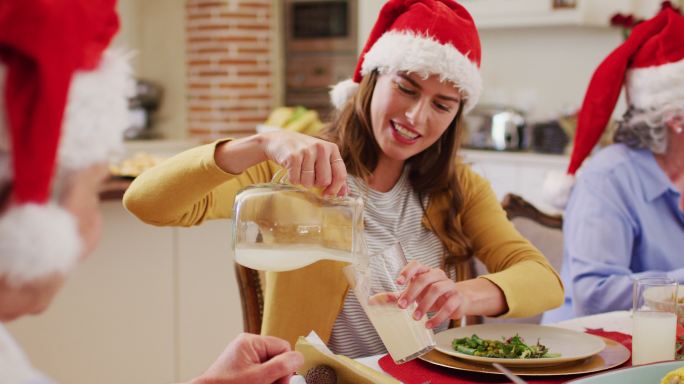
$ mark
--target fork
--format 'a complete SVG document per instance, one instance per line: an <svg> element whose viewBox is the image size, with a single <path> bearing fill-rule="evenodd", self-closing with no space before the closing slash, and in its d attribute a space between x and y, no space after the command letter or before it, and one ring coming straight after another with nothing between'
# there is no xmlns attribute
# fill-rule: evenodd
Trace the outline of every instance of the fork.
<svg viewBox="0 0 684 384"><path fill-rule="evenodd" d="M505 367L498 363L492 363L493 366L502 373L515 384L527 384L526 381L525 381L511 371Z"/></svg>

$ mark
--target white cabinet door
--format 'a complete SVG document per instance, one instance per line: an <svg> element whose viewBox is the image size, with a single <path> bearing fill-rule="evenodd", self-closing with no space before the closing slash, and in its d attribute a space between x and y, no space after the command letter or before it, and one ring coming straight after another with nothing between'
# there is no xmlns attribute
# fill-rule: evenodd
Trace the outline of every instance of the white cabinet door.
<svg viewBox="0 0 684 384"><path fill-rule="evenodd" d="M608 26L610 17L617 12L629 13L635 11L634 0L576 0L572 1L552 0L461 0L460 2L471 14L479 29L494 28L525 27L560 26ZM574 6L562 6L563 3Z"/></svg>
<svg viewBox="0 0 684 384"><path fill-rule="evenodd" d="M178 296L179 374L177 380L186 381L202 373L218 357L230 340L243 330L239 292L234 271L232 244L232 220L216 220L206 222L200 226L191 228L177 228L178 272Z"/></svg>

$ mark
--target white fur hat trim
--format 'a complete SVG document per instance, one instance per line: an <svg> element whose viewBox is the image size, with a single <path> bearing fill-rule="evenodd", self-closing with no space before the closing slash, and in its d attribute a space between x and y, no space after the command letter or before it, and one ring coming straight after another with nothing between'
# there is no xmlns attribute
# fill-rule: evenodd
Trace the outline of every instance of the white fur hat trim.
<svg viewBox="0 0 684 384"><path fill-rule="evenodd" d="M467 99L464 112L471 110L478 102L482 89L482 79L477 65L470 61L468 57L451 44L443 44L431 37L418 34L408 31L391 31L381 36L364 57L361 73L364 76L376 68L382 73L389 73L397 71L404 71L418 73L424 76L434 74L439 75L442 81L447 80L456 85Z"/></svg>
<svg viewBox="0 0 684 384"><path fill-rule="evenodd" d="M60 168L73 169L80 169L98 162L106 162L112 154L123 150L123 133L128 126L128 98L135 90L128 56L119 50L108 50L103 55L97 69L89 71L79 71L75 73L70 87L65 110L62 136L59 148L59 157L57 163Z"/></svg>
<svg viewBox="0 0 684 384"><path fill-rule="evenodd" d="M477 103L482 91L482 80L478 66L469 60L466 54L461 53L457 48L450 44L443 44L431 37L418 34L408 31L391 31L382 35L364 56L360 75L364 76L376 69L383 74L398 71L403 71L417 73L427 77L432 74L440 75L442 81L447 80L456 85L467 100L463 112L469 112ZM332 102L337 109L341 109L347 101L356 91L358 84L349 79L334 85L330 94Z"/></svg>
<svg viewBox="0 0 684 384"><path fill-rule="evenodd" d="M67 273L73 266L80 255L82 246L76 220L69 212L53 203L43 205L27 204L12 207L0 217L0 269L7 278L10 284L17 285L54 272Z"/></svg>
<svg viewBox="0 0 684 384"><path fill-rule="evenodd" d="M677 100L684 102L684 59L680 61L656 66L641 68L630 69L626 74L626 88L630 104L637 108L646 109L665 105Z"/></svg>
<svg viewBox="0 0 684 384"><path fill-rule="evenodd" d="M559 209L564 209L567 204L571 191L575 181L575 176L566 173L562 171L549 171L546 176L543 187L543 199L553 206Z"/></svg>

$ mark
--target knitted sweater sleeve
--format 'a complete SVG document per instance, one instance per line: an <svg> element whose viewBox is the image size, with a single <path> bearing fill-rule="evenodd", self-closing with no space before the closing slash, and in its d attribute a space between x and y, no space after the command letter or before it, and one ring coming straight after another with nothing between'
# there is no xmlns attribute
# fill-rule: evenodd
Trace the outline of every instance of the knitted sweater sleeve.
<svg viewBox="0 0 684 384"><path fill-rule="evenodd" d="M253 184L269 181L277 168L276 163L264 162L249 168L239 175L228 174L217 166L214 160L214 150L221 141L215 143L199 146L183 152L146 171L135 179L126 192L123 199L124 206L133 214L146 223L161 226L189 226L201 224L205 219L231 218L235 195L244 187Z"/></svg>

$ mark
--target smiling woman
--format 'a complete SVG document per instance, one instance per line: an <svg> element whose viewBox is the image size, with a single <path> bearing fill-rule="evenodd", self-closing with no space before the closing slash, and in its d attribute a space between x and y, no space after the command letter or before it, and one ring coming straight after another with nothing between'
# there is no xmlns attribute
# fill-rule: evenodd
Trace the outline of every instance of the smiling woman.
<svg viewBox="0 0 684 384"><path fill-rule="evenodd" d="M477 104L481 88L479 36L469 12L453 0L390 0L385 4L357 64L352 78L335 86L330 97L340 110L336 119L316 138L288 131L267 132L236 140L225 139L184 152L139 176L124 196L125 207L144 221L156 225L197 225L208 219L231 218L235 193L245 186L270 180L281 168L286 170L291 183L320 187L324 195L343 195L349 192L364 197L365 235L371 254L384 249L400 240L409 261L400 278L409 283L397 304L403 308L418 303L412 318L422 319L428 311L436 314L426 323L429 328L445 329L449 320L466 315L529 316L561 304L563 290L557 275L543 256L514 230L487 182L458 160L461 115ZM315 330L335 353L356 357L382 353L386 349L347 283L342 270L344 263L325 260L294 271L267 273L263 333L279 336L293 343L300 336ZM473 256L480 258L492 273L472 280L467 262Z"/></svg>

